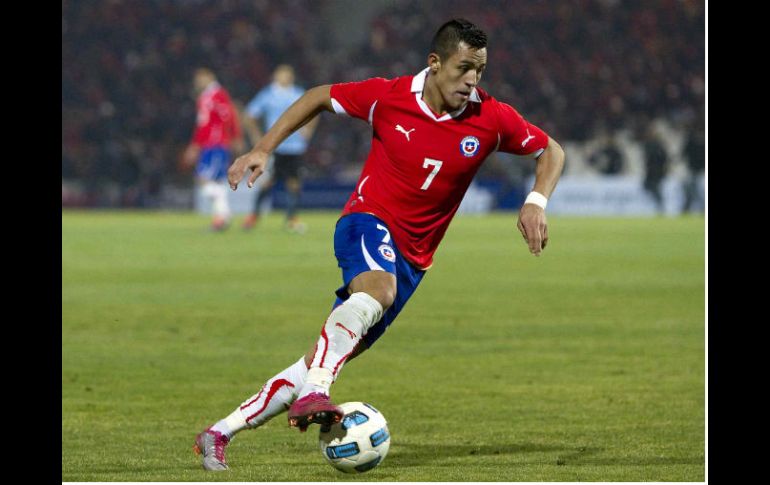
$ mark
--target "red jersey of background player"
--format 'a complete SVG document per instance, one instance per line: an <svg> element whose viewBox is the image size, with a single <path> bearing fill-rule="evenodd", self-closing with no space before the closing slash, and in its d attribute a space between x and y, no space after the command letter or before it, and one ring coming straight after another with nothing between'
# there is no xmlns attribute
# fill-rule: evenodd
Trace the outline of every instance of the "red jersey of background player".
<svg viewBox="0 0 770 485"><path fill-rule="evenodd" d="M197 121L192 142L204 149L216 146L229 147L231 142L241 136L240 127L235 109L227 92L218 82L212 82L199 96L197 100Z"/></svg>
<svg viewBox="0 0 770 485"><path fill-rule="evenodd" d="M429 68L414 76L405 76L393 79L375 78L364 81L332 85L330 93L335 112L366 120L372 125L373 136L371 149L354 192L343 209L343 213L366 212L377 216L387 224L398 249L407 260L422 270L430 267L435 252L477 171L487 156L497 150L522 155L539 156L548 145L548 135L527 121L510 105L498 101L478 87L472 91L468 103L457 111L438 117L422 99L422 93Z"/></svg>

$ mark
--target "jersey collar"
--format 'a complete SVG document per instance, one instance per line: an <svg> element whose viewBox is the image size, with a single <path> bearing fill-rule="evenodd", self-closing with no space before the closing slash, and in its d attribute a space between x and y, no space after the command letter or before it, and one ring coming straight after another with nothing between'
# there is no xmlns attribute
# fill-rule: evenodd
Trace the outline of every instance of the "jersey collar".
<svg viewBox="0 0 770 485"><path fill-rule="evenodd" d="M424 87L430 68L428 67L419 73L413 76L411 87L411 92L415 94L415 98L422 111L431 118L436 121L444 121L458 117L465 109L468 105L468 102L462 107L455 111L444 114L440 117L436 117L432 110L427 105L422 98ZM469 97L469 102L476 102L480 104L481 100L475 88L473 88Z"/></svg>
<svg viewBox="0 0 770 485"><path fill-rule="evenodd" d="M219 89L220 85L217 81L213 81L207 85L205 89L201 92L201 96L207 96L211 94L218 89Z"/></svg>

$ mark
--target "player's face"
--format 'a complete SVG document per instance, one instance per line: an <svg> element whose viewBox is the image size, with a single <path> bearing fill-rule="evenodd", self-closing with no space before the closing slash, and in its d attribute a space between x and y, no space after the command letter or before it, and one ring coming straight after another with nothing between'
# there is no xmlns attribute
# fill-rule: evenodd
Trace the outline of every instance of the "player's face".
<svg viewBox="0 0 770 485"><path fill-rule="evenodd" d="M436 82L445 103L452 110L458 109L468 102L469 97L474 87L478 85L487 62L487 48L476 49L460 41L458 50L445 61L440 62L436 77Z"/></svg>
<svg viewBox="0 0 770 485"><path fill-rule="evenodd" d="M275 81L282 86L291 86L294 82L294 74L292 70L288 69L280 69L275 72L274 77Z"/></svg>
<svg viewBox="0 0 770 485"><path fill-rule="evenodd" d="M209 84L212 80L211 76L204 72L199 71L195 73L194 80L193 84L196 94L200 94Z"/></svg>

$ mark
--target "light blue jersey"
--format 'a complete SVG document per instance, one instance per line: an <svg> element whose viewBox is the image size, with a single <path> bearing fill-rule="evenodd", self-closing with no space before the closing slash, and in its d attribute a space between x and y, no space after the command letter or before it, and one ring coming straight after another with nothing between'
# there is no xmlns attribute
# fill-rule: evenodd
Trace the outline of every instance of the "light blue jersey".
<svg viewBox="0 0 770 485"><path fill-rule="evenodd" d="M294 85L283 88L276 83L272 83L260 91L249 103L246 108L246 113L253 118L263 118L265 122L265 129L271 128L286 109L304 94L304 90ZM301 155L306 151L308 143L298 130L277 147L274 153L286 155Z"/></svg>

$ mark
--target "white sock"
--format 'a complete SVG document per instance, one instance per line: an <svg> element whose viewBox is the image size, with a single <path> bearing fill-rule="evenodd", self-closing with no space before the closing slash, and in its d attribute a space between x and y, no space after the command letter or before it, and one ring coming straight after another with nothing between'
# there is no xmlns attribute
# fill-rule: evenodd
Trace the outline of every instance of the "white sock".
<svg viewBox="0 0 770 485"><path fill-rule="evenodd" d="M210 428L214 431L217 431L225 435L230 439L232 439L234 435L247 427L247 425L240 408L238 408L225 418L219 421Z"/></svg>
<svg viewBox="0 0 770 485"><path fill-rule="evenodd" d="M218 431L226 435L231 439L237 433L248 428L254 428L260 426L275 416L286 410L297 397L298 391L304 384L308 370L303 356L294 364L276 375L267 381L258 393L246 400L227 417L219 421L212 427L213 431Z"/></svg>
<svg viewBox="0 0 770 485"><path fill-rule="evenodd" d="M206 180L202 182L201 190L201 194L205 197L213 201L216 195L216 182Z"/></svg>
<svg viewBox="0 0 770 485"><path fill-rule="evenodd" d="M226 220L229 220L231 214L228 197L227 186L223 183L216 183L212 182L212 187L210 191L213 201L213 214Z"/></svg>
<svg viewBox="0 0 770 485"><path fill-rule="evenodd" d="M314 392L318 392L329 395L329 386L335 380L345 362L362 337L383 315L383 307L376 299L363 292L358 292L351 295L345 302L334 309L329 316L322 330L305 384L299 393L300 398Z"/></svg>

